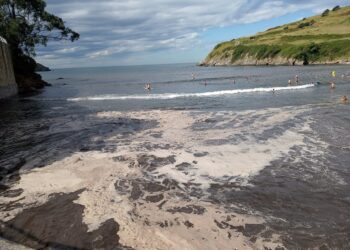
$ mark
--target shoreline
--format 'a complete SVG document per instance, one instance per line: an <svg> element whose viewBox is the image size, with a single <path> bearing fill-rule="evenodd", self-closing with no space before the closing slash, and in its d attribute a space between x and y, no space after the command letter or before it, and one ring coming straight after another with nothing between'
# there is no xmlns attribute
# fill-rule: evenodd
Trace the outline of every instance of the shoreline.
<svg viewBox="0 0 350 250"><path fill-rule="evenodd" d="M335 62L333 63L310 63L306 65L302 64L292 64L288 63L280 64L267 63L255 64L256 63L248 64L230 64L204 63L198 63L197 66L202 67L246 67L244 66L251 67L265 67L263 66L270 67L276 67L281 66L292 67L296 67L300 66L304 67L311 66L338 66L336 65L343 66L350 65L350 61L342 63Z"/></svg>

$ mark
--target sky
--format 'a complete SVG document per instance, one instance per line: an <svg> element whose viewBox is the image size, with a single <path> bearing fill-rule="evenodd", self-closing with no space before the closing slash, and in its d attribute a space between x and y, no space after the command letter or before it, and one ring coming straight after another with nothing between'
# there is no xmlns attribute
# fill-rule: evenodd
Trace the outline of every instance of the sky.
<svg viewBox="0 0 350 250"><path fill-rule="evenodd" d="M48 43L47 47L41 46L37 48L36 60L41 63L52 68L91 67L127 65L162 64L175 63L197 63L203 60L217 43L244 36L248 36L267 29L321 13L324 9L331 8L337 5L343 6L350 5L350 0L214 0L90 0L47 0L47 11L62 17L67 26L80 33L80 40L73 43L66 41L53 41Z"/></svg>

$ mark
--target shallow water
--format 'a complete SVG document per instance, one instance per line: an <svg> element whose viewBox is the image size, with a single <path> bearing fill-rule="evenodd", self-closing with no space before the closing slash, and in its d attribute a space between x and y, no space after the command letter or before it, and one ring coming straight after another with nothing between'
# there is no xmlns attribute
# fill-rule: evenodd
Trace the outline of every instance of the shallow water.
<svg viewBox="0 0 350 250"><path fill-rule="evenodd" d="M0 122L0 157L2 189L0 200L0 215L5 227L0 231L3 238L34 248L44 244L87 248L92 236L106 237L105 227L110 228L119 238L98 241L97 247L116 245L120 248L223 249L254 249L284 247L291 249L326 248L335 249L348 249L350 240L350 171L348 163L350 159L350 106L339 103L341 95L350 95L349 66L271 67L197 67L187 64L144 66L57 70L42 74L53 85L37 96L23 97L1 102ZM66 204L66 215L76 222L69 238L51 238L62 230L66 230L66 220L60 221L62 204ZM301 82L298 86L287 86L288 81L298 74ZM37 215L45 213L45 218L57 225L47 227ZM144 83L152 82L153 90L149 93L144 88ZM19 228L35 238L26 237L12 228ZM329 90L328 81L336 81L336 90ZM334 68L339 76L334 79L329 74ZM67 196L55 195L64 192Z"/></svg>

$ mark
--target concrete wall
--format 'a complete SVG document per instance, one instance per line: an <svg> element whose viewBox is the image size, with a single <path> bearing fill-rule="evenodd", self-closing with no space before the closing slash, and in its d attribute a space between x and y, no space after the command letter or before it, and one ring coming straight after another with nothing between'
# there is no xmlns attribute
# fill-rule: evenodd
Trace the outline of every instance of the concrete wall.
<svg viewBox="0 0 350 250"><path fill-rule="evenodd" d="M14 75L13 66L9 49L7 44L5 40L1 37L0 38L0 99L9 97L17 94L17 86Z"/></svg>

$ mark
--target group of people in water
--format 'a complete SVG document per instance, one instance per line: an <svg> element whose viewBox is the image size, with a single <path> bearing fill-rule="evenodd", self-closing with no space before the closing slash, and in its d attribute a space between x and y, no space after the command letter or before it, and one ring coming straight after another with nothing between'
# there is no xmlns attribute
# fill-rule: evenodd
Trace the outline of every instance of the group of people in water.
<svg viewBox="0 0 350 250"><path fill-rule="evenodd" d="M340 102L344 104L347 104L348 102L348 97L345 95L341 97ZM336 88L336 85L334 81L330 81L329 83L330 85L330 89L333 90ZM335 78L336 78L336 72L334 69L331 73L332 77ZM341 77L343 79L345 78L345 74L342 74Z"/></svg>
<svg viewBox="0 0 350 250"><path fill-rule="evenodd" d="M299 76L295 74L294 81L293 83L291 79L288 80L288 86L295 85L299 85ZM349 102L348 97L344 95L344 96L341 97L341 103L347 104ZM146 85L145 83L145 90L149 91L149 93L152 89L151 83L147 83ZM330 89L334 90L336 87L336 85L334 81L330 81L332 82L329 82L330 86ZM331 74L333 78L336 78L336 71L332 71ZM192 80L196 80L196 76L193 72L192 74ZM234 84L236 83L235 79L233 79L232 82ZM207 86L207 82L205 79L204 84L206 86ZM345 76L343 73L341 77L342 77L344 80ZM275 89L273 89L272 92L275 93Z"/></svg>
<svg viewBox="0 0 350 250"><path fill-rule="evenodd" d="M344 95L344 96L341 97L341 103L347 104L349 102L348 97ZM332 89L333 91L336 87L336 85L334 81L330 81L329 83L331 91ZM297 74L294 79L294 84L297 85L299 84L299 77ZM336 71L333 70L331 73L332 77L335 78L336 78ZM288 82L288 86L294 85L291 79L289 79ZM345 74L342 74L341 78L343 79L345 78ZM273 93L275 92L273 88ZM318 84L320 83L318 82L317 82Z"/></svg>
<svg viewBox="0 0 350 250"><path fill-rule="evenodd" d="M300 76L296 75L294 80L294 84L297 85L299 84L299 77ZM290 86L293 85L292 81L290 78L288 81L288 85Z"/></svg>

